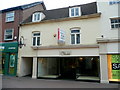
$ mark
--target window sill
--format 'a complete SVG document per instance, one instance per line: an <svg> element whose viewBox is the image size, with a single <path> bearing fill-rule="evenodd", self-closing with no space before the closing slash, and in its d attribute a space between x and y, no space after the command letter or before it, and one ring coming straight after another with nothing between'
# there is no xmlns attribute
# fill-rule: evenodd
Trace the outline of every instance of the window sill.
<svg viewBox="0 0 120 90"><path fill-rule="evenodd" d="M13 23L15 21L6 21L6 23Z"/></svg>
<svg viewBox="0 0 120 90"><path fill-rule="evenodd" d="M77 15L79 16L68 16L71 17L80 17L82 15Z"/></svg>
<svg viewBox="0 0 120 90"><path fill-rule="evenodd" d="M4 39L4 41L12 41L14 39Z"/></svg>
<svg viewBox="0 0 120 90"><path fill-rule="evenodd" d="M111 30L120 30L120 28L111 28Z"/></svg>

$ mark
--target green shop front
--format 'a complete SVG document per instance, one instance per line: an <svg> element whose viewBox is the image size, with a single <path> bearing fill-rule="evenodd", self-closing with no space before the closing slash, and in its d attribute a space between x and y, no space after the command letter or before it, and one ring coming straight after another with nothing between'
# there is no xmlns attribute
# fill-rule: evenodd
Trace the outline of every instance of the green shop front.
<svg viewBox="0 0 120 90"><path fill-rule="evenodd" d="M16 42L12 42L8 43L0 43L0 62L1 60L0 65L0 73L4 74L5 75L16 76L17 69L17 65L18 51L18 43Z"/></svg>

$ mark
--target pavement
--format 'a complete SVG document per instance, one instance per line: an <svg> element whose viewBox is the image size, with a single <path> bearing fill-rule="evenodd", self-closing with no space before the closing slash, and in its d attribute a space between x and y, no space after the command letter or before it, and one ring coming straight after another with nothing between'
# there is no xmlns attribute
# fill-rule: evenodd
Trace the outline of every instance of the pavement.
<svg viewBox="0 0 120 90"><path fill-rule="evenodd" d="M102 84L104 83L94 82L81 81L69 80L60 80L56 79L58 80L52 79L33 79L30 77L18 77L6 76L2 76L2 88L105 88L105 89L109 88L113 89L111 88L117 88L119 90L120 88L120 84L116 83Z"/></svg>

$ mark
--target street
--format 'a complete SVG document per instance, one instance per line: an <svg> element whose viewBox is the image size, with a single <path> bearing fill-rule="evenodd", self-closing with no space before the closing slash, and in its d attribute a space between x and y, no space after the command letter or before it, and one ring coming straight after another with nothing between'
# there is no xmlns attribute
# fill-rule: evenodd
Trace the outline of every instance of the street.
<svg viewBox="0 0 120 90"><path fill-rule="evenodd" d="M119 86L120 85L116 83L102 84L98 82L88 82L82 81L66 80L62 80L46 79L33 79L30 77L15 77L5 76L1 76L3 77L2 80L2 88L118 88Z"/></svg>

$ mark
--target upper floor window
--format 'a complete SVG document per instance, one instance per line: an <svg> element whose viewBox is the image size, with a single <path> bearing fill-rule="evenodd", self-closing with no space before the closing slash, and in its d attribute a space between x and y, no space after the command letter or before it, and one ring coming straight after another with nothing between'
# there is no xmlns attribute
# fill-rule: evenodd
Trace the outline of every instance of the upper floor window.
<svg viewBox="0 0 120 90"><path fill-rule="evenodd" d="M120 28L120 17L118 18L111 18L111 28L114 28L112 29L116 28Z"/></svg>
<svg viewBox="0 0 120 90"><path fill-rule="evenodd" d="M80 44L80 30L78 29L72 29L71 32L71 44Z"/></svg>
<svg viewBox="0 0 120 90"><path fill-rule="evenodd" d="M40 32L33 32L33 37L32 42L33 46L39 46L40 44Z"/></svg>
<svg viewBox="0 0 120 90"><path fill-rule="evenodd" d="M10 22L14 21L14 11L6 13L6 22Z"/></svg>
<svg viewBox="0 0 120 90"><path fill-rule="evenodd" d="M13 40L13 36L14 30L12 29L7 29L6 31L5 29L4 36L4 40Z"/></svg>
<svg viewBox="0 0 120 90"><path fill-rule="evenodd" d="M41 21L41 13L39 12L35 12L37 13L34 13L32 17L32 21L35 22Z"/></svg>
<svg viewBox="0 0 120 90"><path fill-rule="evenodd" d="M69 8L69 16L72 17L80 16L81 15L80 8L81 7L72 7L74 8Z"/></svg>

